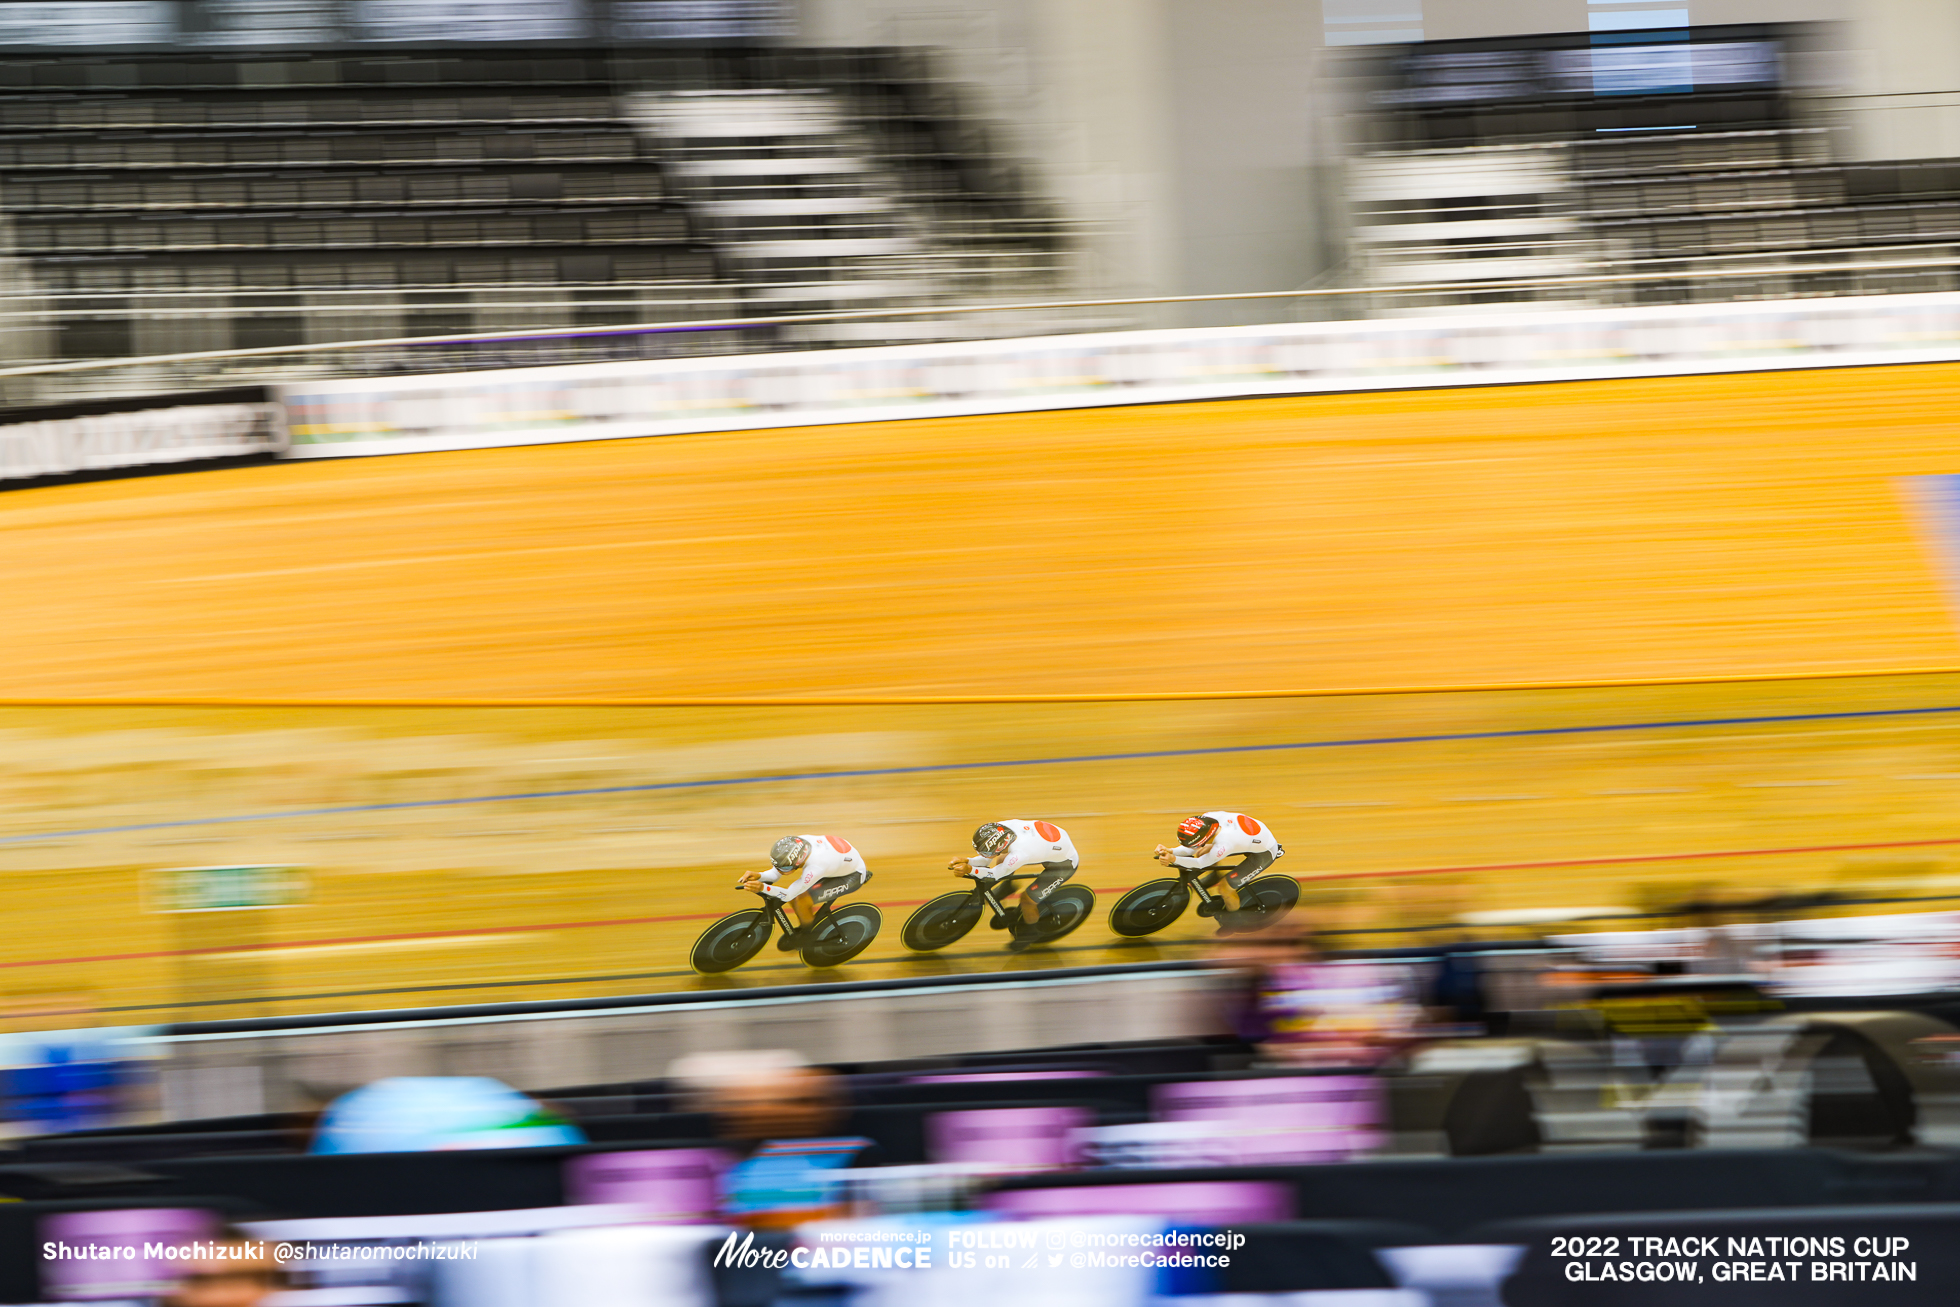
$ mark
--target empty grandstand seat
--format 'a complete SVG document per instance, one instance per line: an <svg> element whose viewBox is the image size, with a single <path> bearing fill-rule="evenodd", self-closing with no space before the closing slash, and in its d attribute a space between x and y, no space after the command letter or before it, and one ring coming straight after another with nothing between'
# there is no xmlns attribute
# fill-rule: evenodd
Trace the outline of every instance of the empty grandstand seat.
<svg viewBox="0 0 1960 1307"><path fill-rule="evenodd" d="M185 54L133 56L134 86L106 99L58 91L39 74L67 66L60 58L0 58L0 87L10 87L0 130L0 200L37 278L58 291L64 259L85 256L143 274L167 267L192 284L294 285L272 267L304 254L307 275L294 289L329 289L359 279L348 274L378 252L409 247L430 253L435 286L446 282L448 261L488 245L590 251L595 269L623 246L692 247L685 218L664 199L656 163L641 156L633 129L612 110L612 72L600 52L571 52L550 60L435 56L407 63L335 56L286 56L243 75L236 59ZM281 335L330 339L367 333L395 307L383 301L354 304L328 299L298 305L305 322ZM220 300L178 305L242 345L249 316ZM628 298L648 284L700 278L700 263L640 262ZM126 353L97 326L90 341L73 336L70 348ZM466 330L478 325L466 300L454 325ZM561 283L556 257L540 281ZM121 306L89 305L98 321ZM530 301L559 293L533 285Z"/></svg>
<svg viewBox="0 0 1960 1307"><path fill-rule="evenodd" d="M403 305L387 295L335 299L336 288L369 284L352 267L414 247L430 256L397 281L451 293L449 324L463 332L733 316L740 280L780 310L1028 290L1045 299L1059 256L1058 225L1029 209L1004 170L979 167L942 137L985 150L971 124L946 131L946 97L919 58L884 52L635 49L396 49L387 52L129 54L104 67L88 53L0 56L0 209L31 280L89 326L35 334L77 357L146 351L160 334L135 307L70 299L63 283L76 261L117 264L144 278L168 270L189 293L280 286L305 293L292 339L319 342L400 334ZM735 181L703 173L672 189L661 174L683 155L649 138L621 108L627 92L683 88L770 109L735 127L791 135L737 136L709 121L706 160L788 168ZM754 345L745 332L594 336L526 345L541 363ZM245 307L212 295L146 306L178 322L200 349L260 342ZM519 282L527 293L493 305L449 284L484 249L529 253L533 267L470 280ZM401 351L383 366L452 367L476 357L467 349ZM802 141L830 162L805 176L785 143ZM608 289L605 308L579 302L575 287ZM948 226L933 249L920 215ZM828 105L816 116L774 109ZM737 248L753 222L757 249Z"/></svg>

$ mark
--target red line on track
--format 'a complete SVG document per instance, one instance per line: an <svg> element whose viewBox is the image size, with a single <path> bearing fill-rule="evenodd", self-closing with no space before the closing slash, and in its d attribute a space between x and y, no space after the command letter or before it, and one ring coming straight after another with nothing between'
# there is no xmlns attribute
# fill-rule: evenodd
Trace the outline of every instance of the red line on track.
<svg viewBox="0 0 1960 1307"><path fill-rule="evenodd" d="M170 949L64 958L0 961L0 969L56 966L341 945L504 935L617 926L713 920L729 914L712 912L360 936L182 949ZM1305 876L1307 884L1320 881L1619 865L1826 853L1960 846L1960 837L1938 839L1675 853L1342 872ZM893 908L917 907L926 899L886 903ZM1132 885L1101 891L1116 894L1127 892Z"/></svg>
<svg viewBox="0 0 1960 1307"><path fill-rule="evenodd" d="M1304 878L1310 883L1323 880L1381 878L1437 874L1546 869L1808 854L1832 852L1887 850L1960 845L1960 838L1753 849L1709 851L1574 859L1333 873Z"/></svg>

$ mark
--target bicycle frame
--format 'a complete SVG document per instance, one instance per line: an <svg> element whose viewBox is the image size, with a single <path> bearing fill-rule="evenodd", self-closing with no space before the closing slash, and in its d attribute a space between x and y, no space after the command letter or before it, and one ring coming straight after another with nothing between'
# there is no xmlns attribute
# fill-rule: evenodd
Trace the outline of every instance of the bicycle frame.
<svg viewBox="0 0 1960 1307"><path fill-rule="evenodd" d="M1211 887L1221 879L1223 874L1218 868L1193 869L1178 867L1177 871L1181 880L1187 888L1195 892L1200 904L1207 904L1219 897L1211 892Z"/></svg>
<svg viewBox="0 0 1960 1307"><path fill-rule="evenodd" d="M1023 877L1011 874L997 880L981 881L976 878L974 891L996 915L1005 915L1010 911L1000 902L1000 896L1014 893L1019 887L1014 883ZM1030 875L1024 878L1032 881L1034 876Z"/></svg>
<svg viewBox="0 0 1960 1307"><path fill-rule="evenodd" d="M752 891L763 901L777 928L786 935L800 928L799 924L790 913L788 903L776 899L758 889ZM825 903L814 910L810 924L812 928L821 925L833 913L832 903Z"/></svg>
<svg viewBox="0 0 1960 1307"><path fill-rule="evenodd" d="M778 930L787 936L799 927L789 914L787 903L776 899L758 889L753 891L763 902ZM821 909L813 921L821 920Z"/></svg>

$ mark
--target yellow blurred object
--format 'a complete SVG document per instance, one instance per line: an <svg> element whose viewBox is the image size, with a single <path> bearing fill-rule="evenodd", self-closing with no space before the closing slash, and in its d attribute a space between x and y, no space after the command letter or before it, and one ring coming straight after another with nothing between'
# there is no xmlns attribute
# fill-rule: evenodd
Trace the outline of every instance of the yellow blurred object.
<svg viewBox="0 0 1960 1307"><path fill-rule="evenodd" d="M706 920L741 906L727 881L766 850L765 830L834 826L861 832L880 905L905 908L936 892L978 815L1019 810L1066 815L1098 892L1141 883L1167 814L1217 802L1270 815L1290 850L1281 871L1330 886L1304 895L1301 916L1323 931L1408 930L1451 921L1468 904L1514 931L1719 880L1745 897L1841 883L1868 900L1960 886L1960 771L1949 750L1956 675L1851 675L1960 663L1940 580L1896 481L1953 469L1951 399L1960 365L1921 366L1229 402L758 432L274 466L6 493L0 561L10 579L4 697L154 699L157 707L0 709L7 787L0 828L11 915L0 1010L52 1025L79 1004L101 1022L626 992L686 985L684 949ZM145 910L144 878L190 866L306 868L309 897L209 919ZM1099 915L1065 953L1030 953L1013 967L1191 956L1209 935L1192 920L1143 945L1114 942ZM851 965L850 977L1002 966L1000 952L908 960L892 942ZM1021 696L1030 703L628 708L624 700L922 700ZM1203 694L1248 697L1068 704L1036 698ZM1343 690L1548 684L1569 687L1360 695ZM498 699L559 702L556 708L434 707ZM788 980L766 966L738 985Z"/></svg>
<svg viewBox="0 0 1960 1307"><path fill-rule="evenodd" d="M376 458L9 492L0 561L9 580L9 651L0 696L450 701L1258 692L1875 671L1960 665L1949 612L1894 481L1952 467L1951 398L1960 366L1946 364L1163 405Z"/></svg>

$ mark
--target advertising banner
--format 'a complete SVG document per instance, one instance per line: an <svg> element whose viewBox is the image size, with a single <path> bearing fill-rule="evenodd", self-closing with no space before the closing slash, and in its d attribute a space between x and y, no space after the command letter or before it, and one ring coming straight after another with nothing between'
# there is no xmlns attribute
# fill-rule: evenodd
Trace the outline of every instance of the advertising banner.
<svg viewBox="0 0 1960 1307"><path fill-rule="evenodd" d="M1937 361L1960 358L1960 294L1944 293L1399 319L1100 334L584 365L300 383L281 388L295 458L350 456L731 430L1229 398Z"/></svg>
<svg viewBox="0 0 1960 1307"><path fill-rule="evenodd" d="M286 444L282 408L265 389L250 388L224 392L102 401L0 413L0 482L278 453Z"/></svg>

